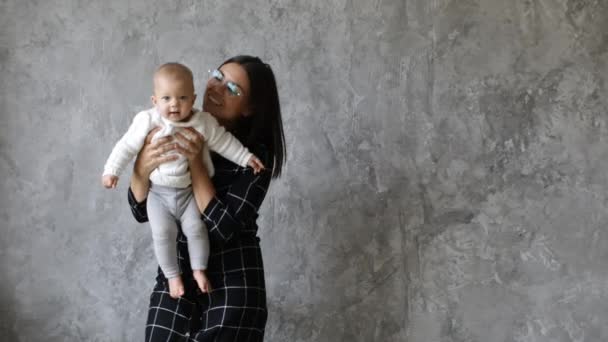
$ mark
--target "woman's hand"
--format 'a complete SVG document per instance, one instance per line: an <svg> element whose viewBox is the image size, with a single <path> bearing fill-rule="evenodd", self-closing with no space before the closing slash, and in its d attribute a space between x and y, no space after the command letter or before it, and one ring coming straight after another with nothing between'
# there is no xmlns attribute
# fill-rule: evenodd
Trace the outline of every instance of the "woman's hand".
<svg viewBox="0 0 608 342"><path fill-rule="evenodd" d="M154 135L161 127L157 127L150 132L147 136L144 144L135 161L134 172L137 176L148 178L154 169L155 169L160 165L167 162L176 160L178 157L176 154L164 155L166 153L176 149L176 144L171 136L161 138L153 143L151 142Z"/></svg>
<svg viewBox="0 0 608 342"><path fill-rule="evenodd" d="M161 127L157 127L148 134L142 147L136 158L130 185L131 190L137 202L141 202L146 199L150 184L149 177L153 170L157 168L161 164L178 159L178 154L162 155L176 149L176 144L172 137L164 137L152 143L151 140L154 135Z"/></svg>
<svg viewBox="0 0 608 342"><path fill-rule="evenodd" d="M185 157L187 158L191 167L195 164L197 165L202 165L202 151L205 144L205 139L201 133L190 127L186 128L180 132L175 134L175 137L179 144L176 144L176 150Z"/></svg>

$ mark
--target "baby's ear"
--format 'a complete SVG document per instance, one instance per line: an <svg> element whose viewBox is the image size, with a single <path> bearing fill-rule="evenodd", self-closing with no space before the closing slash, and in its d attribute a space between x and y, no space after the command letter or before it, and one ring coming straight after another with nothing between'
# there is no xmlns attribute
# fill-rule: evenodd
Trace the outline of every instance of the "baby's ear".
<svg viewBox="0 0 608 342"><path fill-rule="evenodd" d="M153 105L156 105L156 98L153 94L151 97L151 101Z"/></svg>
<svg viewBox="0 0 608 342"><path fill-rule="evenodd" d="M193 105L194 105L195 102L197 97L197 94L193 94L192 106Z"/></svg>

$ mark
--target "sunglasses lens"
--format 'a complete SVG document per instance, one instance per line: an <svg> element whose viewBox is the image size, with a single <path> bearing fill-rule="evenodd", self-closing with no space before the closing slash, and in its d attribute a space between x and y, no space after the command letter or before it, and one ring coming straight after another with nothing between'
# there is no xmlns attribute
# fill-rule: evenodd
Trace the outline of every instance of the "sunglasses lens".
<svg viewBox="0 0 608 342"><path fill-rule="evenodd" d="M235 83L231 81L226 81L225 84L228 91L231 96L241 96L241 92L239 86ZM209 70L210 80L216 82L223 83L224 81L224 76L222 72L218 69L213 69L215 70Z"/></svg>
<svg viewBox="0 0 608 342"><path fill-rule="evenodd" d="M240 96L241 94L237 85L234 83L230 81L226 83L226 85L229 91L232 96Z"/></svg>
<svg viewBox="0 0 608 342"><path fill-rule="evenodd" d="M214 78L219 81L223 80L223 75L220 70L214 69L216 70L211 71L211 77Z"/></svg>

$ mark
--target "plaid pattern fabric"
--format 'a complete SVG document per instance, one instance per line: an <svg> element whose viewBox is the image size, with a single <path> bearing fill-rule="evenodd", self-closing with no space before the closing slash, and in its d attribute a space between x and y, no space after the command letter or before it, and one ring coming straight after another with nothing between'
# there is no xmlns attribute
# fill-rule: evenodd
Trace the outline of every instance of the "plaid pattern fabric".
<svg viewBox="0 0 608 342"><path fill-rule="evenodd" d="M167 281L159 267L156 284L151 295L146 330L146 342L161 341L263 341L264 331L267 317L266 296L263 264L256 224L259 208L266 194L271 178L271 171L265 171L255 176L250 168L242 168L214 153L212 156L216 171L212 180L216 189L216 196L209 204L202 216L209 232L211 250L207 272L213 290L207 294L200 293L192 277L187 248L187 241L180 229L177 240L178 260L186 290L185 296L176 300L169 296ZM128 197L133 215L138 222L147 222L146 201L138 203L129 188ZM263 150L257 149L254 153L268 166L269 160Z"/></svg>

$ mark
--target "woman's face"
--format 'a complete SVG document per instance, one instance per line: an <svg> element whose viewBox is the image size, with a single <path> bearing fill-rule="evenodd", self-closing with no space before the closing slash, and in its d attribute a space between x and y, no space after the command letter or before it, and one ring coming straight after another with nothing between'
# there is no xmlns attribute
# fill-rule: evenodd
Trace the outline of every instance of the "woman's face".
<svg viewBox="0 0 608 342"><path fill-rule="evenodd" d="M245 70L240 64L234 63L228 63L219 68L219 72L211 76L207 83L203 100L203 110L210 113L217 119L219 123L228 128L232 127L241 117L249 115L248 97L250 93L250 86L249 79Z"/></svg>

